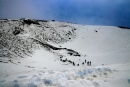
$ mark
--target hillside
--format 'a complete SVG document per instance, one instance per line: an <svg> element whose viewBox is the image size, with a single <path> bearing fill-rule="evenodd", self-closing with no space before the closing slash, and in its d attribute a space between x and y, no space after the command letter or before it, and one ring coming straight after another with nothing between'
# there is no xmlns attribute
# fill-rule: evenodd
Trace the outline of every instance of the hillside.
<svg viewBox="0 0 130 87"><path fill-rule="evenodd" d="M82 25L63 22L42 20L26 19L18 19L14 20L4 19L0 21L0 86L5 87L11 86L12 87L44 87L48 86L61 87L87 87L85 86L94 87L128 87L130 84L130 74L129 76L130 71L129 67L130 63L130 32L129 28L122 27L118 26L100 26ZM120 74L124 74L126 76L120 76ZM87 63L91 61L91 65ZM114 84L118 82L120 84Z"/></svg>

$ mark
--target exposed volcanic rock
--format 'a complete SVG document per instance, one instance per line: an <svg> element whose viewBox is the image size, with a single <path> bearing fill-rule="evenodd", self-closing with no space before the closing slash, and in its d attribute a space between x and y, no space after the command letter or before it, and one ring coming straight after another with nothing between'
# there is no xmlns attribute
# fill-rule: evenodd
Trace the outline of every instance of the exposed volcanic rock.
<svg viewBox="0 0 130 87"><path fill-rule="evenodd" d="M118 26L116 26L122 29L130 29L130 27Z"/></svg>
<svg viewBox="0 0 130 87"><path fill-rule="evenodd" d="M61 43L65 43L72 40L76 37L75 27L71 26L70 25L66 23L66 24L61 22L57 22L40 20L24 19L19 19L21 20L0 20L0 45L5 48L12 53L14 54L12 55L18 56L24 58L26 56L31 56L31 55L35 49L44 48L42 49L47 49L49 51L53 52L53 50L66 50L67 52L67 54L69 54L73 56L79 56L81 55L77 52L71 49L67 48L59 48L54 46L50 44L48 44L48 42L57 44Z"/></svg>

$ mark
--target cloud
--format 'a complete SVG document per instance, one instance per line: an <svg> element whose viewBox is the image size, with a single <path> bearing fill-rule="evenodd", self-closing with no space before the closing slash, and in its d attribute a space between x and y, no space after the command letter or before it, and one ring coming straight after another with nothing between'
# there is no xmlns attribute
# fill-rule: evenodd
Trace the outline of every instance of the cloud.
<svg viewBox="0 0 130 87"><path fill-rule="evenodd" d="M108 0L36 0L27 0L23 2L23 0L0 0L0 18L24 18L22 17L28 18L41 19L50 20L54 19L55 20L61 21L65 21L83 24L94 24L99 25L97 24L104 25L120 25L129 26L130 28L130 0L116 0L112 1Z"/></svg>
<svg viewBox="0 0 130 87"><path fill-rule="evenodd" d="M32 5L34 4L29 1L31 0L26 0L24 3L23 0L2 0L1 2L0 0L1 5L0 3L0 14L1 14L0 18L12 18L10 19L17 18L23 18L24 17L29 18L33 18L37 16L37 17L42 15L39 14L41 13L37 11L35 7L34 9L35 6Z"/></svg>

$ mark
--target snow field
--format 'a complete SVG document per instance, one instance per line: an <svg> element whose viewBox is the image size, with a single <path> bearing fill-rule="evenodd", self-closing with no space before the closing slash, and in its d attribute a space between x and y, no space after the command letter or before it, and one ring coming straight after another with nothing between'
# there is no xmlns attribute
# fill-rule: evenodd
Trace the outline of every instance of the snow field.
<svg viewBox="0 0 130 87"><path fill-rule="evenodd" d="M130 67L129 69L130 63L130 30L112 26L94 26L84 25L86 26L81 25L62 22L52 21L42 21L32 20L18 20L14 21L10 20L0 21L0 79L0 87L129 87L130 85ZM92 62L91 66L87 66L87 63L81 64L86 60ZM62 61L59 59L65 60L69 60L75 63L75 67L72 63ZM74 56L78 53L81 56ZM23 58L18 58L21 56ZM76 65L79 64L79 66Z"/></svg>
<svg viewBox="0 0 130 87"><path fill-rule="evenodd" d="M41 71L35 72L35 74L32 72L29 73L33 75L26 75L26 74L23 76L17 76L17 78L11 79L10 80L6 79L7 78L12 78L12 76L9 76L5 78L4 80L0 80L0 84L2 87L6 87L7 86L7 84L11 87L41 87L45 86L46 87L46 86L55 87L74 87L74 86L78 87L78 85L82 86L83 87L87 86L94 87L94 85L97 85L98 87L99 83L95 81L98 80L99 80L104 82L108 80L104 80L103 78L108 78L112 73L114 71L108 68L103 67L100 67L96 68L89 68L77 69L61 70L57 71L53 70ZM6 83L6 86L5 85Z"/></svg>

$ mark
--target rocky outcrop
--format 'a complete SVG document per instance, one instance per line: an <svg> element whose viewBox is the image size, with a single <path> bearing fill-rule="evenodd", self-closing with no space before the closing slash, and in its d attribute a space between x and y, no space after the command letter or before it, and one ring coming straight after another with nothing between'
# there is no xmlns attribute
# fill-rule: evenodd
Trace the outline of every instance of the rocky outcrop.
<svg viewBox="0 0 130 87"><path fill-rule="evenodd" d="M12 55L18 56L24 58L26 56L31 56L32 53L33 55L34 50L41 48L45 49L52 52L55 50L66 50L68 55L75 56L79 56L81 55L77 52L71 49L67 48L59 48L54 46L50 44L48 44L48 42L53 44L53 43L57 44L62 43L60 44L65 43L74 39L75 39L76 35L76 28L72 26L69 24L60 22L46 21L27 19L22 19L18 20L0 20L0 45L8 50L8 53L14 54Z"/></svg>

